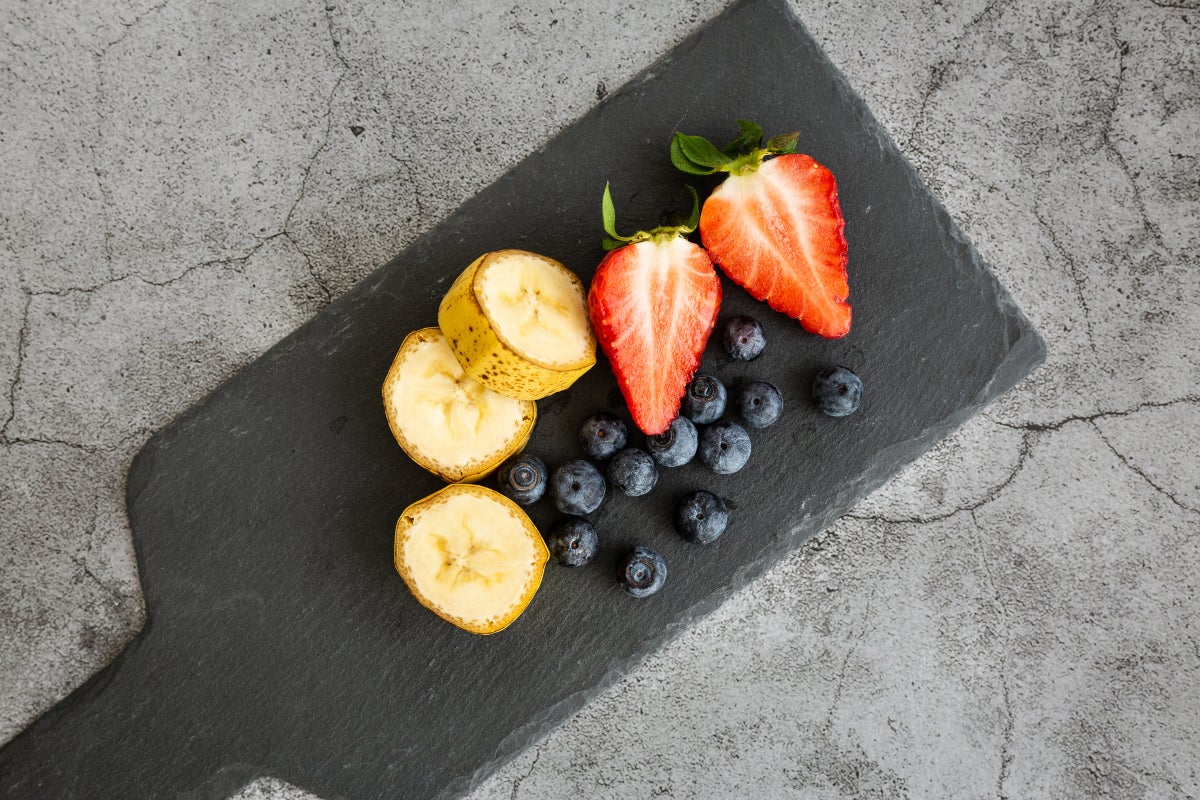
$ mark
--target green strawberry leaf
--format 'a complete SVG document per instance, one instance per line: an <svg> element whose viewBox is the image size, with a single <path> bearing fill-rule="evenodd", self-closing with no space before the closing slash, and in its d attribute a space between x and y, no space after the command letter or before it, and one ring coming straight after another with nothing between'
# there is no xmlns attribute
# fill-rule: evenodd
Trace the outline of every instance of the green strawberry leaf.
<svg viewBox="0 0 1200 800"><path fill-rule="evenodd" d="M700 217L701 207L699 197L696 189L690 185L686 187L693 197L693 208L691 213L683 228L685 233L689 234L697 229Z"/></svg>
<svg viewBox="0 0 1200 800"><path fill-rule="evenodd" d="M671 141L670 152L671 161L676 168L688 174L701 175L706 175L714 173L715 169L701 167L694 164L685 156L679 143L677 136Z"/></svg>
<svg viewBox="0 0 1200 800"><path fill-rule="evenodd" d="M767 142L766 149L772 153L778 155L795 153L797 148L799 136L799 132L794 132L774 137Z"/></svg>
<svg viewBox="0 0 1200 800"><path fill-rule="evenodd" d="M610 237L617 238L618 236L615 230L615 208L612 200L609 183L607 181L602 198L602 219L603 229Z"/></svg>
<svg viewBox="0 0 1200 800"><path fill-rule="evenodd" d="M607 181L602 198L602 215L603 229L607 235L602 241L602 246L606 251L614 249L632 241L635 237L624 237L617 233L615 229L616 218L614 206L611 195L610 186Z"/></svg>
<svg viewBox="0 0 1200 800"><path fill-rule="evenodd" d="M683 134L676 132L674 141L678 143L680 151L685 158L697 167L706 167L714 169L724 166L730 163L732 159L720 151L710 142L702 137Z"/></svg>
<svg viewBox="0 0 1200 800"><path fill-rule="evenodd" d="M736 120L742 134L741 138L745 139L750 146L756 147L760 145L762 138L762 129L758 124L752 121L741 119Z"/></svg>
<svg viewBox="0 0 1200 800"><path fill-rule="evenodd" d="M762 131L760 126L749 120L738 119L737 123L742 134L721 151L728 156L733 157L747 151L760 148L762 139Z"/></svg>

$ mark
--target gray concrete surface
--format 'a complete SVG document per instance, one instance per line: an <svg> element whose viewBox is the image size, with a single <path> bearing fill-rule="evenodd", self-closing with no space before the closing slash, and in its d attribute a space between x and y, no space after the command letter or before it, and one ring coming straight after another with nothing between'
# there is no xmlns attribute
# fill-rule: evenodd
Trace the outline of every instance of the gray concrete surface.
<svg viewBox="0 0 1200 800"><path fill-rule="evenodd" d="M900 144L1048 341L1047 365L808 546L731 600L471 794L472 799L599 797L1122 797L1200 797L1200 635L1195 578L1200 561L1200 7L1196 0L900 0L890 3L794 0L795 9ZM144 439L718 11L722 1L600 4L351 0L307 2L11 0L0 7L0 477L0 741L5 741L108 661L138 629L143 614L122 502L124 470ZM246 800L308 797L280 780L262 779L238 795Z"/></svg>

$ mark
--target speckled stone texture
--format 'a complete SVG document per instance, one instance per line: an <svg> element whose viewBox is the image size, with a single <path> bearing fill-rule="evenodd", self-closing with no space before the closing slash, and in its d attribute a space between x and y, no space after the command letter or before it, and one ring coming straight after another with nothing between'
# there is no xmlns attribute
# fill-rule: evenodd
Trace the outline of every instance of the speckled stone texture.
<svg viewBox="0 0 1200 800"><path fill-rule="evenodd" d="M740 593L475 791L470 797L1190 797L1200 794L1200 646L1194 576L1200 560L1200 179L1200 6L1194 2L902 2L885 4L794 2L797 13L908 155L1047 341L1048 364L807 547ZM122 501L127 462L149 435L720 10L722 2L453 4L434 2L85 3L65 0L0 8L0 142L0 476L0 737L6 740L106 662L144 621ZM241 792L245 799L309 797L271 778Z"/></svg>

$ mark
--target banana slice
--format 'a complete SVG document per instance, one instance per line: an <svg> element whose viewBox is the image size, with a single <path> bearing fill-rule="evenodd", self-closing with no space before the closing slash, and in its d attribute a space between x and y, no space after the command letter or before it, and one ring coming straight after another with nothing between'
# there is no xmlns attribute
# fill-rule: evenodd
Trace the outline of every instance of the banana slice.
<svg viewBox="0 0 1200 800"><path fill-rule="evenodd" d="M487 475L509 456L525 446L536 420L536 405L531 401L519 400L495 393L465 374L438 328L426 328L411 333L402 344L383 383L384 408L391 430L402 448L415 462L449 482L477 480Z"/></svg>
<svg viewBox="0 0 1200 800"><path fill-rule="evenodd" d="M535 253L509 249L485 254L470 265L457 279L440 304L438 322L466 373L500 394L516 398L536 400L568 387L594 364L596 341L588 318L585 289L577 276L558 262Z"/></svg>
<svg viewBox="0 0 1200 800"><path fill-rule="evenodd" d="M407 507L397 522L395 540L395 567L417 600L443 619L467 631L480 634L496 633L509 625L522 613L539 587L549 552L539 532L521 508L503 495L479 485L454 484Z"/></svg>

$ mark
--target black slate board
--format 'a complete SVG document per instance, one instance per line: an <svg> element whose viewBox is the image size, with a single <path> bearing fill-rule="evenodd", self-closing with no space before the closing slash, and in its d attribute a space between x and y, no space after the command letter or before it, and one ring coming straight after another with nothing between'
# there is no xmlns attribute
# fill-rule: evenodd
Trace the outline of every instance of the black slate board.
<svg viewBox="0 0 1200 800"><path fill-rule="evenodd" d="M275 775L327 798L446 797L474 784L720 600L783 556L1033 368L1043 356L1042 343L941 208L782 1L739 3L561 134L149 442L128 477L128 505L148 613L146 629L112 665L0 750L0 792L5 798L226 797L257 775ZM658 225L663 210L686 210L685 178L670 168L666 148L673 129L732 139L735 117L756 118L770 135L800 128L802 147L838 175L850 249L854 330L833 343L809 335L727 282L723 316L752 312L766 323L769 346L759 361L735 366L711 348L704 366L733 383L754 375L780 384L788 407L781 423L753 435L754 457L736 477L716 478L696 464L666 473L650 497L612 499L595 517L605 542L597 563L576 573L549 565L542 589L523 617L496 637L461 633L417 606L392 568L392 530L399 511L441 484L407 460L388 433L379 398L379 385L400 340L410 329L435 323L437 302L453 277L481 252L508 246L536 250L560 259L587 279L600 257L599 196L611 178L623 230ZM541 419L530 447L552 463L576 456L575 431L583 416L614 403L615 383L603 361L569 392L541 403ZM731 528L714 548L687 545L672 532L669 511L682 491L708 486L736 503ZM822 418L805 398L813 374L826 363L845 363L866 378L866 399L858 415L841 420ZM659 547L671 563L671 579L662 594L643 602L624 596L611 575L618 555L636 541ZM533 514L540 525L555 517L545 501Z"/></svg>

